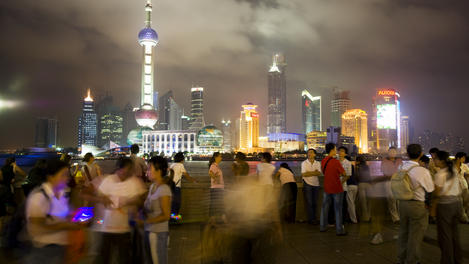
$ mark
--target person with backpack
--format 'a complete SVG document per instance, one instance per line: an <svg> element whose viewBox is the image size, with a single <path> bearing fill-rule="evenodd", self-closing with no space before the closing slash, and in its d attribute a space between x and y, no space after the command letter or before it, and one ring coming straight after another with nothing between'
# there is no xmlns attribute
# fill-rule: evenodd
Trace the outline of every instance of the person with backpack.
<svg viewBox="0 0 469 264"><path fill-rule="evenodd" d="M421 262L421 254L420 250L424 235L428 225L428 212L425 207L425 192L433 192L434 188L434 184L429 171L419 165L420 158L423 154L421 145L415 144L411 144L407 146L407 153L410 160L404 163L399 172L392 176L391 181L391 187L394 197L399 200L400 228L398 242L398 263L417 263Z"/></svg>
<svg viewBox="0 0 469 264"><path fill-rule="evenodd" d="M66 247L69 243L68 232L72 230L78 230L84 227L84 224L72 223L68 218L70 211L68 199L64 194L64 190L67 186L69 178L68 164L58 160L51 160L47 162L46 175L47 173L46 182L32 191L27 200L25 213L28 232L33 244L33 248L29 257L27 263L49 264L64 263L65 259Z"/></svg>
<svg viewBox="0 0 469 264"><path fill-rule="evenodd" d="M184 178L192 182L196 182L196 180L189 175L184 166L184 162L185 158L183 152L178 152L174 157L174 163L169 167L173 172L173 177L172 181L174 182L173 196L171 208L171 217L179 217L179 213L181 205L181 193L182 179Z"/></svg>
<svg viewBox="0 0 469 264"><path fill-rule="evenodd" d="M437 167L440 168L435 175L435 184L436 188L434 193L436 208L436 221L437 225L438 241L441 252L441 259L440 263L450 264L455 263L463 263L463 258L458 227L462 211L462 206L460 196L462 192L462 188L459 180L458 169L449 158L449 153L444 151L438 151L434 162Z"/></svg>
<svg viewBox="0 0 469 264"><path fill-rule="evenodd" d="M335 143L328 143L326 146L327 157L322 160L321 165L324 176L324 195L320 220L320 232L324 232L327 231L327 226L330 203L331 199L333 201L334 205L336 224L336 236L344 236L348 234L344 230L342 214L342 207L344 196L343 184L346 179L346 173L339 160L336 159L337 149ZM341 182L341 176L343 177Z"/></svg>

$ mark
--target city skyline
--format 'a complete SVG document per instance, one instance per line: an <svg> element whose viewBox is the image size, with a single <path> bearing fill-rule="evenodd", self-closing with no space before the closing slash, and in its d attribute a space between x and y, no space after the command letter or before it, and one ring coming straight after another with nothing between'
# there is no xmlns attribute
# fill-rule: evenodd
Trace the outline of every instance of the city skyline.
<svg viewBox="0 0 469 264"><path fill-rule="evenodd" d="M191 38L207 24L201 22L182 31L170 26L170 22L180 19L172 5L165 3L156 4L158 32L166 36L158 51L158 71L156 85L160 94L173 89L180 105L187 110L190 103L187 93L191 82L196 81L206 89L205 107L207 123L214 123L224 117L235 119L240 104L247 101L258 102L261 125L261 134L265 134L267 98L265 73L268 69L271 53L282 50L289 62L287 85L287 132L301 132L301 125L298 94L301 87L309 87L314 94L324 94L324 124L330 124L327 108L329 87L334 86L351 91L352 108L362 108L368 112L371 108L370 99L378 88L391 87L401 91L403 114L409 115L418 135L427 129L440 133L452 132L456 135L465 136L466 125L456 121L457 113L464 112L461 96L456 96L457 91L463 92L468 79L457 71L465 65L451 62L463 61L467 53L458 54L458 45L439 59L425 60L431 52L420 50L407 59L408 50L399 45L395 48L386 45L386 37L374 31L369 36L370 46L377 50L345 53L343 62L335 63L337 57L331 56L334 45L329 50L319 43L304 54L305 48L299 44L303 41L310 46L312 42L298 32L292 31L292 23L306 24L303 18L293 18L299 11L280 0L277 6L268 6L264 1L256 2L237 1L226 4L236 10L226 28L231 30L231 24L239 25L238 14L241 10L258 15L253 22L254 27L253 38L261 38L259 48L254 49L249 39L243 38L250 49L239 51L239 41L210 44L206 48L223 47L228 50L216 56L221 58L217 61L210 55L201 61L201 45L214 38L197 39ZM38 7L27 2L20 9L12 3L6 2L1 4L9 20L2 22L2 29L16 36L21 32L28 32L20 43L28 43L27 53L16 45L14 51L7 38L5 47L0 50L6 60L0 65L5 69L0 80L5 87L0 96L8 99L24 101L22 108L2 111L0 117L2 122L13 122L20 119L25 121L1 137L0 148L16 146L32 146L34 136L22 131L34 131L34 119L40 116L56 116L61 124L59 133L63 146L73 146L75 141L76 119L80 110L80 99L85 88L91 87L96 95L109 91L115 96L118 105L125 105L128 100L137 107L139 98L126 90L138 90L140 57L134 35L141 27L142 3L115 2L112 7L118 9L119 19L110 16L109 23L95 23L101 18L99 10L87 13L88 9L80 4L72 8L66 3L60 3L56 8L76 11L78 17L88 17L89 23L81 19L61 25L62 14L47 5ZM442 17L453 15L460 18L441 24L439 28L429 29L417 43L408 40L412 47L424 47L436 36L446 36L453 40L467 27L467 22L460 15L456 7L423 6L413 3L411 12L422 12L433 23L442 22ZM46 46L56 47L35 39L35 32L26 31L34 25L43 29L53 42L64 30L73 26L79 28L64 35L77 42L62 46L64 50L54 55ZM363 12L357 7L377 12L372 17L366 16L350 27L354 31L385 11L373 7L344 4L344 7L334 6L329 12L339 14L349 7L355 7L349 15L356 17ZM40 15L47 15L50 19L47 23L26 18L33 6ZM317 2L311 4L299 1L306 11L314 4L318 11L311 10L311 14L319 15L325 7ZM86 63L78 56L82 44L90 45L90 55L84 56ZM387 4L383 7L392 8L396 11L391 17L402 16L403 5ZM335 23L341 24L341 20L332 18L324 34L331 36ZM356 36L341 36L337 44L347 46ZM288 17L284 25L276 22L273 15L277 12ZM444 42L434 41L432 45L454 47L447 37ZM438 99L440 103L447 105L446 109L436 110L431 102ZM129 26L120 22L122 16L128 17ZM401 34L413 41L410 30ZM179 57L174 55L175 47L184 53ZM416 30L432 26L417 24ZM441 94L446 88L453 89L450 94ZM229 57L230 51L240 55L235 58ZM361 64L353 64L354 54ZM387 67L378 61L384 57ZM203 12L196 6L194 14ZM410 20L410 15L404 17L404 23ZM391 32L399 27L389 25ZM267 25L260 23L265 17ZM373 59L370 55L383 55ZM41 54L48 54L46 60ZM40 76L54 76L47 79ZM183 41L191 39L197 42ZM438 80L434 78L436 72Z"/></svg>

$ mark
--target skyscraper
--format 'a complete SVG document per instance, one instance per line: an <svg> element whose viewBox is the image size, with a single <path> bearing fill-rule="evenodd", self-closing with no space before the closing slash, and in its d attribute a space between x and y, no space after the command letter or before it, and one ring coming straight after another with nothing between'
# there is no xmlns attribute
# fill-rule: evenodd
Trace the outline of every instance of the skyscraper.
<svg viewBox="0 0 469 264"><path fill-rule="evenodd" d="M350 101L351 101L349 96L350 92L348 91L336 90L334 89L333 93L333 98L331 102L331 126L336 127L340 127L342 122L341 123L342 114L350 108Z"/></svg>
<svg viewBox="0 0 469 264"><path fill-rule="evenodd" d="M232 131L231 121L229 120L225 120L223 119L221 123L222 123L222 128L224 141L223 143L224 151L227 152L231 152L233 148L232 139Z"/></svg>
<svg viewBox="0 0 469 264"><path fill-rule="evenodd" d="M35 140L35 146L43 148L52 148L57 146L58 127L58 123L57 119L45 118L42 117L37 119L36 123Z"/></svg>
<svg viewBox="0 0 469 264"><path fill-rule="evenodd" d="M412 139L411 136L411 131L409 121L409 116L401 116L401 120L400 124L401 130L401 152L405 152L406 147L410 144Z"/></svg>
<svg viewBox="0 0 469 264"><path fill-rule="evenodd" d="M321 100L321 96L317 96L313 97L307 90L303 90L301 94L302 96L302 108L303 128L303 132L305 135L312 131L322 131L322 118L321 109L322 105Z"/></svg>
<svg viewBox="0 0 469 264"><path fill-rule="evenodd" d="M173 96L173 95L172 91L169 91L159 97L158 102L159 100L158 106L159 104L158 113L158 130L167 130L169 129L170 111L170 101Z"/></svg>
<svg viewBox="0 0 469 264"><path fill-rule="evenodd" d="M94 108L94 102L92 98L90 93L90 89L88 89L87 96L84 100L82 113L79 119L78 128L78 147L80 148L84 145L97 146L97 115Z"/></svg>
<svg viewBox="0 0 469 264"><path fill-rule="evenodd" d="M98 124L98 138L97 143L99 147L109 144L110 141L120 145L125 144L125 139L123 142L124 124L124 114L118 107L113 104L113 97L108 95L99 100L96 104L96 109Z"/></svg>
<svg viewBox="0 0 469 264"><path fill-rule="evenodd" d="M127 103L122 111L123 123L123 135L121 140L121 144L125 145L130 144L128 141L128 136L131 130L135 128L137 125L135 118L135 116L132 105L129 103Z"/></svg>
<svg viewBox="0 0 469 264"><path fill-rule="evenodd" d="M158 35L156 31L151 28L151 21L152 7L151 0L147 0L145 7L146 18L145 23L145 27L138 33L138 41L142 48L142 67L141 90L141 104L140 109L135 112L136 120L139 126L153 128L157 121L157 113L155 109L154 96L154 48L158 42Z"/></svg>
<svg viewBox="0 0 469 264"><path fill-rule="evenodd" d="M285 57L280 53L276 53L273 57L273 61L268 74L268 103L267 126L267 135L271 134L286 133L286 66Z"/></svg>
<svg viewBox="0 0 469 264"><path fill-rule="evenodd" d="M191 118L189 116L185 115L184 110L184 108L181 116L182 128L182 130L189 130L190 128Z"/></svg>
<svg viewBox="0 0 469 264"><path fill-rule="evenodd" d="M345 112L342 116L342 134L345 136L354 137L355 144L358 148L360 153L368 153L368 138L367 117L367 113L360 109L350 109Z"/></svg>
<svg viewBox="0 0 469 264"><path fill-rule="evenodd" d="M254 148L258 147L259 133L259 115L256 110L257 105L253 105L251 102L247 104L242 106L243 110L241 111L240 124L240 149L245 151L249 151Z"/></svg>
<svg viewBox="0 0 469 264"><path fill-rule="evenodd" d="M380 152L388 151L386 150L392 146L401 149L401 135L400 128L401 130L400 111L400 95L395 89L381 89L377 91L373 104L373 115L376 115L376 123L372 122L376 127L371 128L376 131L376 150Z"/></svg>
<svg viewBox="0 0 469 264"><path fill-rule="evenodd" d="M170 97L169 112L169 118L168 129L171 130L182 130L182 121L183 111L181 107L176 103L173 97Z"/></svg>
<svg viewBox="0 0 469 264"><path fill-rule="evenodd" d="M200 130L201 128L205 126L204 115L203 93L204 89L203 87L192 87L191 90L191 124L190 129L196 131Z"/></svg>

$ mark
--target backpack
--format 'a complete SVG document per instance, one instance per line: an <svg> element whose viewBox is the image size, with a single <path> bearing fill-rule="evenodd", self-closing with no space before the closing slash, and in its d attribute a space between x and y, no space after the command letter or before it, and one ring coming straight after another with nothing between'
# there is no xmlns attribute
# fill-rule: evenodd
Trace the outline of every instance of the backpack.
<svg viewBox="0 0 469 264"><path fill-rule="evenodd" d="M400 200L412 200L414 196L414 190L410 179L409 172L416 167L419 167L419 165L414 165L416 166L413 166L407 170L403 170L401 169L397 172L392 175L391 180L391 187L392 193L395 199Z"/></svg>

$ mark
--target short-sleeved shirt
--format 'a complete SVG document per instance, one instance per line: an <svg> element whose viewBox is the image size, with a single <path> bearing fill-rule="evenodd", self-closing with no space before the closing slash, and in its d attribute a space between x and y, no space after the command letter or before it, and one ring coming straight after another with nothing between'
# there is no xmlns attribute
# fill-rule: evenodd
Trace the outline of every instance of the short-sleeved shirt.
<svg viewBox="0 0 469 264"><path fill-rule="evenodd" d="M404 170L408 170L411 169L408 173L414 190L414 195L413 200L425 202L425 192L432 192L434 189L434 184L431 176L429 170L423 167L419 166L417 162L413 161L404 162L401 168ZM416 164L418 167L412 169Z"/></svg>
<svg viewBox="0 0 469 264"><path fill-rule="evenodd" d="M217 163L213 163L210 167L209 172L210 172L218 177L216 179L212 178L211 179L211 188L220 189L224 189L224 184L223 173L221 169L219 167Z"/></svg>
<svg viewBox="0 0 469 264"><path fill-rule="evenodd" d="M144 204L144 208L147 218L153 218L157 217L162 214L160 199L162 197L167 196L171 197L172 195L170 187L168 185L164 184L157 186L154 184L152 184L149 192ZM154 232L156 233L161 232L169 232L168 221L163 222L149 224L145 224L145 231ZM151 193L154 188L156 188L153 194Z"/></svg>
<svg viewBox="0 0 469 264"><path fill-rule="evenodd" d="M32 192L27 199L26 208L26 218L29 223L29 218L46 218L46 223L52 224L66 221L68 215L70 211L67 199L63 192L59 193L59 198L55 195L50 184L46 182ZM36 247L41 247L52 244L63 245L68 245L68 231L56 231L52 232L49 230L40 230L40 227L28 224L28 230L33 242ZM40 189L42 188L47 196L47 198Z"/></svg>
<svg viewBox="0 0 469 264"><path fill-rule="evenodd" d="M440 192L440 196L457 196L461 194L461 187L460 183L459 174L456 170L453 170L454 176L450 179L449 180L450 175L448 167L443 169L440 169L435 175L435 185L441 188L442 188Z"/></svg>
<svg viewBox="0 0 469 264"><path fill-rule="evenodd" d="M186 170L183 164L184 163L173 163L170 167L174 172L174 176L173 180L175 183L177 185L175 186L180 188L181 186L183 174L186 173Z"/></svg>
<svg viewBox="0 0 469 264"><path fill-rule="evenodd" d="M308 172L313 172L317 170L317 171L321 172L321 165L319 161L314 160L312 164L308 159L304 161L303 161L301 165L301 172L302 174ZM318 176L313 176L311 177L303 177L304 182L309 185L314 186L320 186Z"/></svg>
<svg viewBox="0 0 469 264"><path fill-rule="evenodd" d="M133 176L124 181L121 181L118 175L114 174L105 177L99 187L99 191L110 198L113 203L110 207L104 209L103 221L101 228L97 228L96 231L111 233L123 233L130 232L129 219L128 215L130 207L124 205L126 201L133 199L147 192L145 186L141 180L135 176Z"/></svg>
<svg viewBox="0 0 469 264"><path fill-rule="evenodd" d="M275 170L275 166L269 163L266 163L262 162L257 165L257 172L259 180L259 184L262 185L273 185L273 177Z"/></svg>
<svg viewBox="0 0 469 264"><path fill-rule="evenodd" d="M351 177L352 175L352 165L350 161L346 159L345 159L341 161L339 160L341 164L345 171L347 177ZM342 185L344 191L347 191L347 181L345 181ZM345 177L341 176L341 180Z"/></svg>
<svg viewBox="0 0 469 264"><path fill-rule="evenodd" d="M278 171L280 174L279 178L282 185L291 182L296 183L293 173L289 170L285 168L281 167L280 167Z"/></svg>
<svg viewBox="0 0 469 264"><path fill-rule="evenodd" d="M329 194L333 194L340 193L344 191L340 180L340 175L346 172L345 171L341 164L339 160L328 156L322 160L321 165L324 176L324 191Z"/></svg>
<svg viewBox="0 0 469 264"><path fill-rule="evenodd" d="M138 177L142 178L145 176L147 169L147 165L144 159L134 154L131 154L130 158L132 159L134 166L134 175Z"/></svg>

